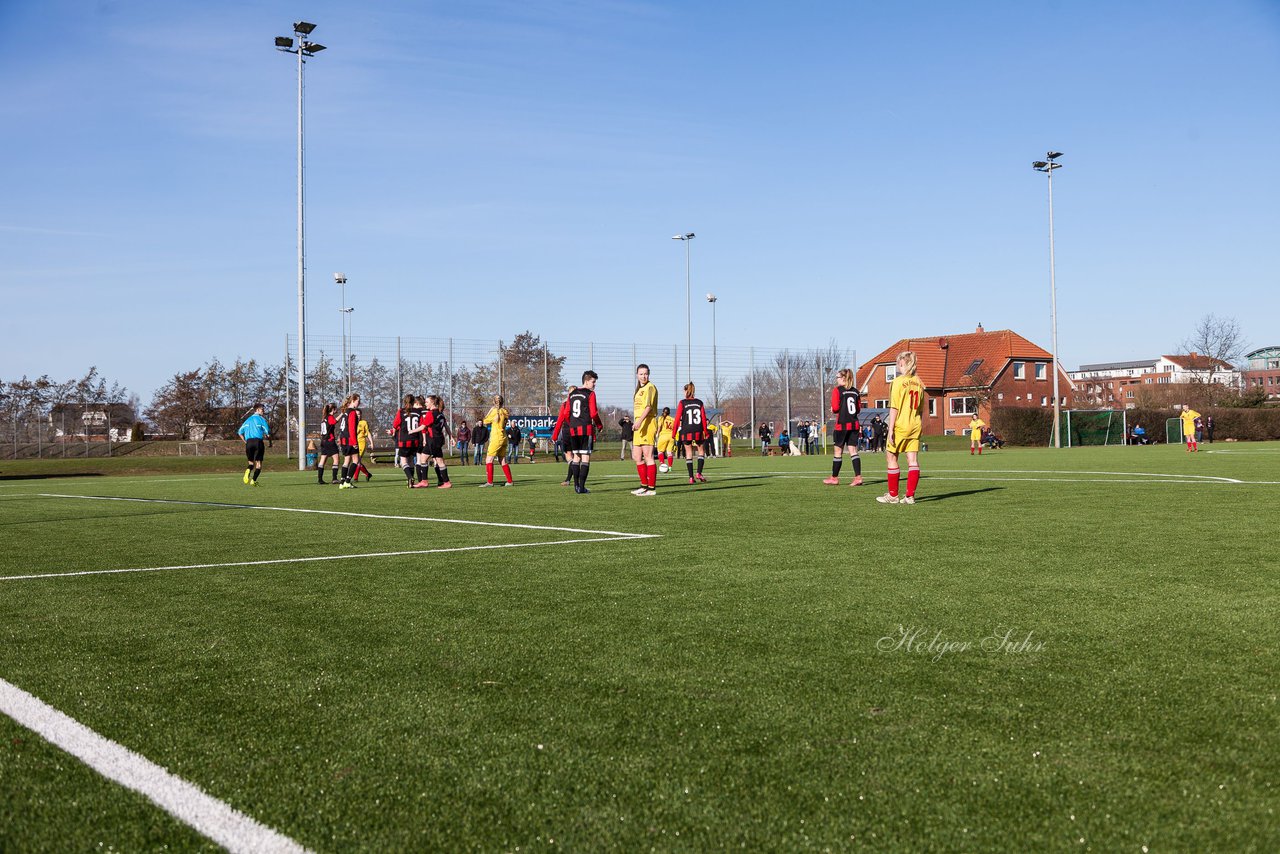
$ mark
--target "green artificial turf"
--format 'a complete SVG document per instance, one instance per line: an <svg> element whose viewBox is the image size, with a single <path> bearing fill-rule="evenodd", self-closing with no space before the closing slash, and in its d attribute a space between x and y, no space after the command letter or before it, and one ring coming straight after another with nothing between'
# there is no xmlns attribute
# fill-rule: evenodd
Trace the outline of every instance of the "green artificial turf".
<svg viewBox="0 0 1280 854"><path fill-rule="evenodd" d="M824 487L829 457L709 460L707 485L688 487L679 465L653 499L631 497L635 467L609 459L592 465L589 497L560 486L563 465L518 465L516 488L476 489L481 468L452 466L455 490L408 490L388 467L355 491L315 486L313 474L271 470L256 489L243 486L234 460L226 473L6 481L0 487L6 537L0 576L405 552L424 553L0 582L0 677L314 850L706 850L931 850L1272 851L1280 849L1280 715L1277 692L1280 599L1272 528L1280 483L1280 444L1234 444L1190 455L1175 447L925 453L918 504L882 507L884 459L867 454L865 487ZM207 840L0 715L0 850L191 849ZM443 552L608 535L436 522L437 518L661 535L657 538ZM40 495L117 496L193 503L113 502ZM226 505L259 505L366 515L279 512Z"/></svg>

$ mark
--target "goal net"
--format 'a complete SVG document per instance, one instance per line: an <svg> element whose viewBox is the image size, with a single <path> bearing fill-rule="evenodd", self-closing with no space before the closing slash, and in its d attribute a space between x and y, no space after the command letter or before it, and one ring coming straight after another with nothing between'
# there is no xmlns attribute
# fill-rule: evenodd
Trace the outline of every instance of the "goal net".
<svg viewBox="0 0 1280 854"><path fill-rule="evenodd" d="M193 442L178 442L178 452L179 456L199 456L199 443Z"/></svg>
<svg viewBox="0 0 1280 854"><path fill-rule="evenodd" d="M1123 410L1068 410L1060 413L1060 430L1061 442L1064 447L1120 445L1125 444L1127 432L1127 416Z"/></svg>
<svg viewBox="0 0 1280 854"><path fill-rule="evenodd" d="M1184 437L1181 418L1177 417L1167 418L1166 425L1166 442L1169 444L1179 444L1184 441Z"/></svg>

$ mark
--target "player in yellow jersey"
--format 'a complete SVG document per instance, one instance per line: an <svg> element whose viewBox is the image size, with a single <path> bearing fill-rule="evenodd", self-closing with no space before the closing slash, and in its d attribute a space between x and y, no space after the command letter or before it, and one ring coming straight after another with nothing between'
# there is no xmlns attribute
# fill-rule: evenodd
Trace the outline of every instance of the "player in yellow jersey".
<svg viewBox="0 0 1280 854"><path fill-rule="evenodd" d="M915 504L914 496L919 479L918 454L922 429L922 415L926 398L922 383L916 375L916 354L912 351L904 351L898 355L896 362L897 375L893 381L890 394L890 412L887 425L889 437L886 446L888 494L876 497L878 502L886 504ZM898 457L902 452L906 454L909 467L905 497L898 498L900 473Z"/></svg>
<svg viewBox="0 0 1280 854"><path fill-rule="evenodd" d="M513 482L509 463L506 460L507 446L506 429L509 412L504 407L504 399L500 394L494 397L494 404L482 421L490 430L485 462L486 468L486 483L479 485L483 487L493 487L494 464L495 460L500 460L505 482L504 486L511 486Z"/></svg>
<svg viewBox="0 0 1280 854"><path fill-rule="evenodd" d="M670 407L664 407L657 421L657 436L656 443L658 465L670 467L673 463L674 440L672 434L672 429L675 419L671 416Z"/></svg>
<svg viewBox="0 0 1280 854"><path fill-rule="evenodd" d="M1198 444L1196 436L1196 420L1200 418L1201 414L1184 404L1179 415L1181 419L1183 436L1186 443L1186 448L1188 452L1198 452Z"/></svg>
<svg viewBox="0 0 1280 854"><path fill-rule="evenodd" d="M658 393L656 387L649 381L650 369L645 363L637 366L636 382L637 386L633 401L634 423L633 458L642 485L631 493L638 496L656 496L657 467L654 458L658 416Z"/></svg>
<svg viewBox="0 0 1280 854"><path fill-rule="evenodd" d="M971 448L971 456L976 451L979 456L982 452L982 429L987 426L976 413L967 426L970 432Z"/></svg>

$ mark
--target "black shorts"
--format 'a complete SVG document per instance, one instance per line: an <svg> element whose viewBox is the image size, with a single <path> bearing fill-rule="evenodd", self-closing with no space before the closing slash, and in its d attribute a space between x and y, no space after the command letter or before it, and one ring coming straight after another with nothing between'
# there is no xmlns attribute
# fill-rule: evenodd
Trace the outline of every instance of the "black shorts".
<svg viewBox="0 0 1280 854"><path fill-rule="evenodd" d="M320 454L323 456L330 456L339 454L339 448L335 440L322 440L320 444Z"/></svg>
<svg viewBox="0 0 1280 854"><path fill-rule="evenodd" d="M836 427L833 433L833 443L834 447L839 447L852 446L856 448L858 444L860 436L860 430L855 426L847 428Z"/></svg>
<svg viewBox="0 0 1280 854"><path fill-rule="evenodd" d="M592 449L592 437L586 434L577 436L571 435L564 437L564 447L567 452L589 454Z"/></svg>
<svg viewBox="0 0 1280 854"><path fill-rule="evenodd" d="M358 455L359 449L357 445L341 445L341 451L344 456L353 456Z"/></svg>
<svg viewBox="0 0 1280 854"><path fill-rule="evenodd" d="M411 458L422 451L422 444L416 442L407 444L400 444L397 449L399 454L402 458Z"/></svg>
<svg viewBox="0 0 1280 854"><path fill-rule="evenodd" d="M680 434L679 440L681 444L686 444L701 445L707 440L708 434L704 432L699 432L695 433L684 433Z"/></svg>
<svg viewBox="0 0 1280 854"><path fill-rule="evenodd" d="M249 462L260 462L263 460L265 451L265 444L263 439L246 439L246 455Z"/></svg>
<svg viewBox="0 0 1280 854"><path fill-rule="evenodd" d="M427 437L424 444L422 452L431 457L444 457L444 443L443 436L437 435L431 437Z"/></svg>

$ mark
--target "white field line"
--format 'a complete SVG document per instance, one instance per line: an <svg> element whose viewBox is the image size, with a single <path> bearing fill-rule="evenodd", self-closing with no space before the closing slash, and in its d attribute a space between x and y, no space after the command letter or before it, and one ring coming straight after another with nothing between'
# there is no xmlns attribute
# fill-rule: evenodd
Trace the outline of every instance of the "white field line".
<svg viewBox="0 0 1280 854"><path fill-rule="evenodd" d="M607 542L653 538L661 536L650 534L632 534L624 536L614 536L525 543L508 543L431 549L335 555L199 564L50 573L15 576L0 576L0 582L69 577L198 569L270 565L369 558L394 557L486 550L526 548L584 543Z"/></svg>
<svg viewBox="0 0 1280 854"><path fill-rule="evenodd" d="M0 678L0 712L80 760L103 776L146 797L166 812L232 852L306 852L300 844L251 818L127 748L102 736L20 688Z"/></svg>
<svg viewBox="0 0 1280 854"><path fill-rule="evenodd" d="M44 493L39 493L39 497L107 501L170 504L207 507L327 515L397 521L416 521L451 524L604 535L615 538L648 538L656 535L563 527L415 516L364 513L347 511L324 510L257 505L180 500Z"/></svg>

